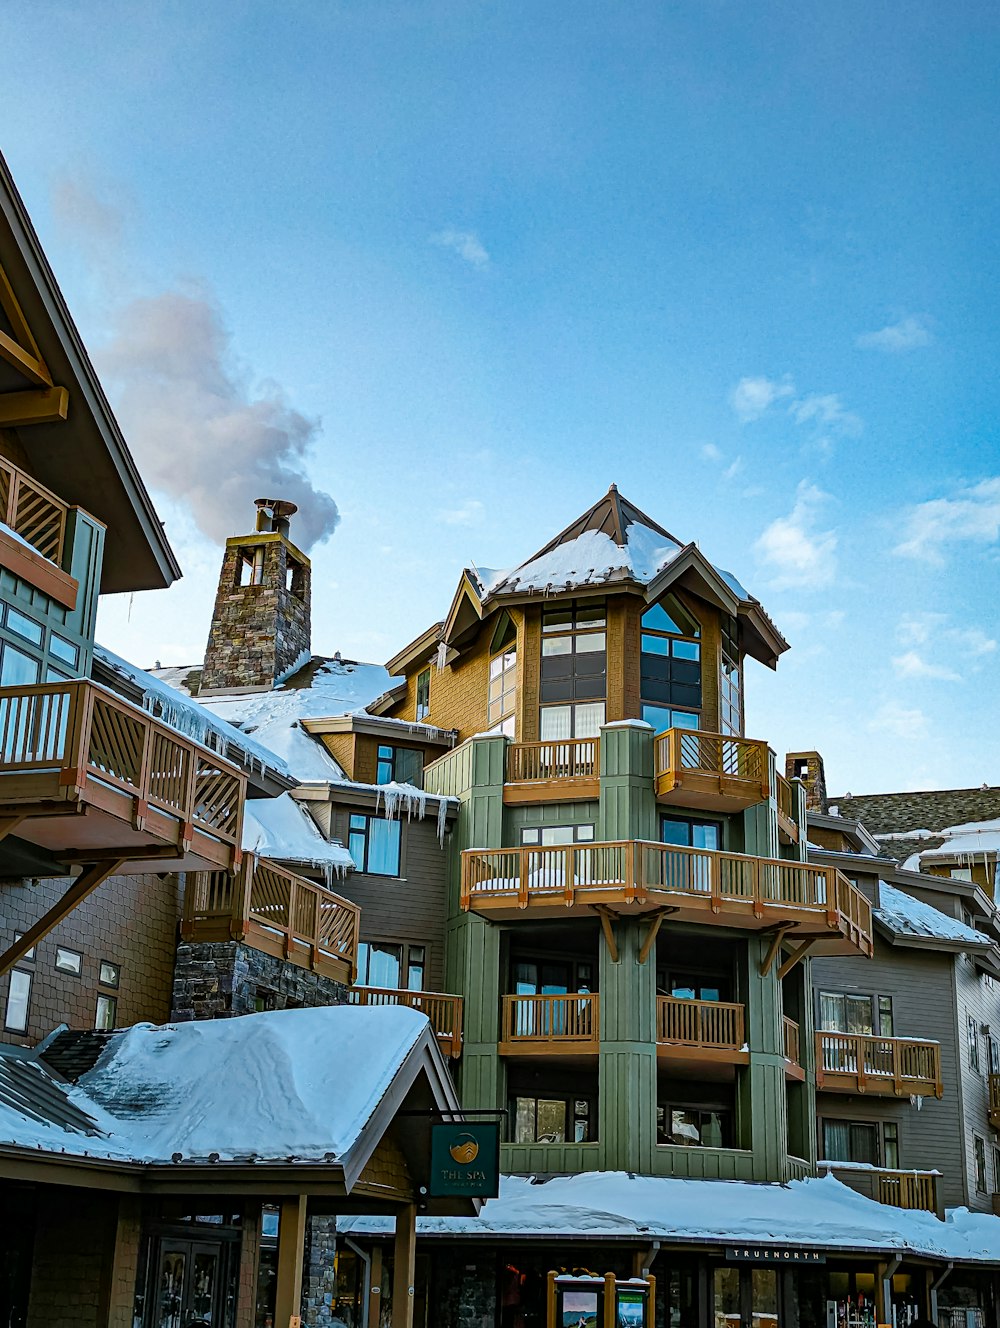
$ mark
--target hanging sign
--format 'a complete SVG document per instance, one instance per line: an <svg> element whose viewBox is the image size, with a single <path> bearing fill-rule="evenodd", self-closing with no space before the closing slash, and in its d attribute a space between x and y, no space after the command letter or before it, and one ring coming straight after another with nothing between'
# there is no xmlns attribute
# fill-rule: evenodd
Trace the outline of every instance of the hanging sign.
<svg viewBox="0 0 1000 1328"><path fill-rule="evenodd" d="M465 1121L456 1123L441 1123L431 1126L431 1169L428 1190L431 1197L453 1197L492 1198L499 1194L499 1161L500 1129L498 1122L481 1123Z"/></svg>
<svg viewBox="0 0 1000 1328"><path fill-rule="evenodd" d="M765 1264L825 1264L826 1258L824 1253L816 1249L789 1247L775 1247L751 1245L726 1248L725 1255L727 1262L751 1262Z"/></svg>

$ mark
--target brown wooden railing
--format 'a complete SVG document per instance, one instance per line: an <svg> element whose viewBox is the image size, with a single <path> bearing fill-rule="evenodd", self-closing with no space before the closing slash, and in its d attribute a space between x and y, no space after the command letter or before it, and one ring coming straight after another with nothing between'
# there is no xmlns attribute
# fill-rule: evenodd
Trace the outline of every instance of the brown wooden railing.
<svg viewBox="0 0 1000 1328"><path fill-rule="evenodd" d="M777 798L777 805L778 815L797 828L797 801L792 783L778 772L776 776Z"/></svg>
<svg viewBox="0 0 1000 1328"><path fill-rule="evenodd" d="M455 1059L461 1054L462 1034L463 997L455 995L362 986L351 987L348 995L349 1003L359 1005L400 1005L418 1010L427 1016L445 1053Z"/></svg>
<svg viewBox="0 0 1000 1328"><path fill-rule="evenodd" d="M663 733L656 740L656 777L666 776L675 784L684 785L684 775L710 776L720 789L742 785L747 786L764 800L769 796L768 749L766 743L737 736L721 735L697 730L674 728Z"/></svg>
<svg viewBox="0 0 1000 1328"><path fill-rule="evenodd" d="M462 856L461 904L464 909L506 898L522 909L534 900L573 904L602 893L619 893L624 903L642 902L649 891L682 895L700 900L718 913L730 902L750 904L756 917L763 918L770 906L824 913L831 928L844 921L857 936L859 945L870 953L872 944L871 904L865 896L838 870L790 860L776 860L632 840L558 846L466 850Z"/></svg>
<svg viewBox="0 0 1000 1328"><path fill-rule="evenodd" d="M360 909L355 904L269 860L247 852L237 875L226 872L197 872L188 875L181 926L181 935L188 941L244 940L252 947L350 983L356 975Z"/></svg>
<svg viewBox="0 0 1000 1328"><path fill-rule="evenodd" d="M784 1055L786 1059L796 1065L800 1064L801 1059L800 1036L800 1028L798 1023L787 1016L783 1016Z"/></svg>
<svg viewBox="0 0 1000 1328"><path fill-rule="evenodd" d="M821 1031L816 1034L817 1087L821 1088L862 1093L867 1092L904 1096L934 1094L940 1098L943 1094L939 1045L935 1042Z"/></svg>
<svg viewBox="0 0 1000 1328"><path fill-rule="evenodd" d="M587 1043L596 1047L599 1035L599 996L594 993L574 993L562 995L505 995L503 999L501 1043L521 1045L539 1044L557 1051L561 1045Z"/></svg>
<svg viewBox="0 0 1000 1328"><path fill-rule="evenodd" d="M879 1203L904 1209L937 1212L936 1177L931 1173L880 1170L876 1173L877 1187L875 1196Z"/></svg>
<svg viewBox="0 0 1000 1328"><path fill-rule="evenodd" d="M743 1005L734 1003L706 1001L665 996L657 996L657 1042L699 1048L739 1050L745 1045L745 1014Z"/></svg>
<svg viewBox="0 0 1000 1328"><path fill-rule="evenodd" d="M162 814L157 824L167 838L189 846L196 831L232 848L231 862L239 856L247 777L236 767L119 696L85 679L63 683L0 688L0 805L16 809L18 803L76 798L97 804L113 814L126 813L140 831L151 821L150 808ZM129 796L128 805L102 797L101 789Z"/></svg>
<svg viewBox="0 0 1000 1328"><path fill-rule="evenodd" d="M68 506L49 490L7 459L0 456L0 520L46 558L60 566L62 561Z"/></svg>
<svg viewBox="0 0 1000 1328"><path fill-rule="evenodd" d="M558 780L599 778L599 737L547 742L509 743L507 754L507 781L511 783Z"/></svg>

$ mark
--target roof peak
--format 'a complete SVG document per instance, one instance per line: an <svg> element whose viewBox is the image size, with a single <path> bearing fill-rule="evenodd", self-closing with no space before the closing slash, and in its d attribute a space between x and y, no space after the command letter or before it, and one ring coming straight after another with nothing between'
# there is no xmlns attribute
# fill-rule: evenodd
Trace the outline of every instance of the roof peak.
<svg viewBox="0 0 1000 1328"><path fill-rule="evenodd" d="M620 493L616 483L612 482L609 486L607 493L534 554L519 565L523 566L548 553L560 545L575 539L587 531L592 530L608 535L619 547L626 547L629 527L635 523L640 523L676 544L679 548L683 546L681 541Z"/></svg>

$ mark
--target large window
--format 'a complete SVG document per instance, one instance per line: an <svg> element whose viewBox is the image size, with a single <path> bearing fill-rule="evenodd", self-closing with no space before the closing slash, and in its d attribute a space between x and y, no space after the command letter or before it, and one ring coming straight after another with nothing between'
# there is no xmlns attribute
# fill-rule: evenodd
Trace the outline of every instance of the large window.
<svg viewBox="0 0 1000 1328"><path fill-rule="evenodd" d="M860 1163L876 1166L881 1165L879 1141L879 1129L877 1123L827 1119L822 1122L823 1144L823 1159L829 1161Z"/></svg>
<svg viewBox="0 0 1000 1328"><path fill-rule="evenodd" d="M720 675L720 730L723 734L740 735L743 730L742 692L742 678L738 640L738 630L735 618L724 616L722 621Z"/></svg>
<svg viewBox="0 0 1000 1328"><path fill-rule="evenodd" d="M841 993L821 992L819 998L819 1026L822 1031L838 1032L847 1034L893 1036L892 997Z"/></svg>
<svg viewBox="0 0 1000 1328"><path fill-rule="evenodd" d="M699 713L673 709L667 706L643 702L641 706L641 717L643 721L651 725L655 733L659 733L671 728L699 729L700 725L700 718Z"/></svg>
<svg viewBox="0 0 1000 1328"><path fill-rule="evenodd" d="M414 991L423 991L426 965L426 947L422 945L404 946L401 942L363 941L358 945L358 971L356 985L396 989L405 988Z"/></svg>
<svg viewBox="0 0 1000 1328"><path fill-rule="evenodd" d="M594 1138L592 1123L592 1104L590 1099L558 1096L548 1097L535 1097L517 1096L512 1103L513 1143L543 1143L584 1142Z"/></svg>
<svg viewBox="0 0 1000 1328"><path fill-rule="evenodd" d="M398 876L400 869L401 826L399 821L353 813L350 817L348 848L357 870L369 874Z"/></svg>
<svg viewBox="0 0 1000 1328"><path fill-rule="evenodd" d="M691 818L679 818L665 816L661 817L661 842L672 845L719 851L722 845L722 830L720 822Z"/></svg>
<svg viewBox="0 0 1000 1328"><path fill-rule="evenodd" d="M603 601L583 601L566 603L543 610L540 672L541 736L544 741L563 738L596 736L604 718L604 700L606 696L606 611Z"/></svg>
<svg viewBox="0 0 1000 1328"><path fill-rule="evenodd" d="M651 607L642 615L640 671L641 701L645 710L647 706L668 707L671 711L698 712L702 706L700 626L674 595L669 595ZM667 725L658 724L650 717L656 728L673 726L673 720ZM699 727L696 720L684 727Z"/></svg>
<svg viewBox="0 0 1000 1328"><path fill-rule="evenodd" d="M12 969L10 975L4 1023L6 1030L17 1033L25 1033L27 1029L32 982L32 975L24 970Z"/></svg>
<svg viewBox="0 0 1000 1328"><path fill-rule="evenodd" d="M377 784L384 784L395 782L408 784L418 788L422 787L423 765L423 756L420 750L379 744L377 754Z"/></svg>
<svg viewBox="0 0 1000 1328"><path fill-rule="evenodd" d="M430 691L431 671L428 667L418 674L416 682L416 720L422 720L428 716L430 708Z"/></svg>
<svg viewBox="0 0 1000 1328"><path fill-rule="evenodd" d="M980 1135L973 1135L974 1150L975 1182L977 1191L983 1193L988 1191L985 1141Z"/></svg>
<svg viewBox="0 0 1000 1328"><path fill-rule="evenodd" d="M489 669L488 722L491 729L499 728L512 739L515 735L515 718L517 687L517 668L516 645L511 645L491 657Z"/></svg>
<svg viewBox="0 0 1000 1328"><path fill-rule="evenodd" d="M675 1104L657 1107L657 1142L687 1147L702 1147L725 1148L732 1147L732 1116L729 1109Z"/></svg>
<svg viewBox="0 0 1000 1328"><path fill-rule="evenodd" d="M590 823L573 825L557 825L526 827L521 829L521 842L523 846L553 846L594 841L594 825Z"/></svg>

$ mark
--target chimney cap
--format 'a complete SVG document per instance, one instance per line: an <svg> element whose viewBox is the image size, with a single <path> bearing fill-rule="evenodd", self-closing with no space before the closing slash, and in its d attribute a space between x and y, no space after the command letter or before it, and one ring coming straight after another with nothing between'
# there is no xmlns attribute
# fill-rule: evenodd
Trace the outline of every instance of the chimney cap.
<svg viewBox="0 0 1000 1328"><path fill-rule="evenodd" d="M287 500L267 498L258 498L254 500L256 509L269 511L273 517L287 519L296 513L298 509L296 504Z"/></svg>

